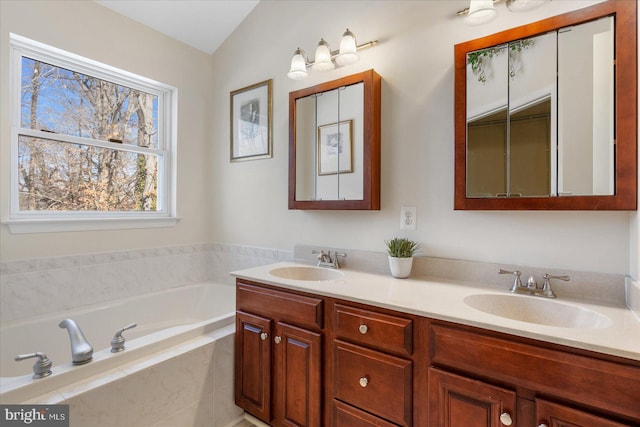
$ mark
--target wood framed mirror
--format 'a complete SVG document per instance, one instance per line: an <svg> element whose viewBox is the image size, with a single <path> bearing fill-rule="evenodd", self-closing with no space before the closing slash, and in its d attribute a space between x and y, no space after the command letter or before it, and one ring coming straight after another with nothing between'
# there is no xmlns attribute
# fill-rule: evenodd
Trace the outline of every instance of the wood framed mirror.
<svg viewBox="0 0 640 427"><path fill-rule="evenodd" d="M289 93L289 209L326 210L380 210L380 125L381 103L381 78L374 70L359 73Z"/></svg>
<svg viewBox="0 0 640 427"><path fill-rule="evenodd" d="M458 210L637 210L637 1L610 0L589 7L456 45L455 50L455 189L454 208Z"/></svg>

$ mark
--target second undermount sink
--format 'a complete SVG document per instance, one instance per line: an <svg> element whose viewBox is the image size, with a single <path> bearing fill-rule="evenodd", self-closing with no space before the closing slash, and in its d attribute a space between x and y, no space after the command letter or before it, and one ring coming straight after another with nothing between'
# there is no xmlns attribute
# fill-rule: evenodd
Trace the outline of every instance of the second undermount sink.
<svg viewBox="0 0 640 427"><path fill-rule="evenodd" d="M496 294L475 294L464 298L465 304L477 310L497 316L514 320L549 326L572 328L602 329L611 325L611 320L606 316L596 311L561 302L534 297Z"/></svg>
<svg viewBox="0 0 640 427"><path fill-rule="evenodd" d="M268 274L284 279L304 281L323 281L339 279L343 277L343 273L338 271L325 268L306 266L292 266L290 267L281 267L270 270Z"/></svg>

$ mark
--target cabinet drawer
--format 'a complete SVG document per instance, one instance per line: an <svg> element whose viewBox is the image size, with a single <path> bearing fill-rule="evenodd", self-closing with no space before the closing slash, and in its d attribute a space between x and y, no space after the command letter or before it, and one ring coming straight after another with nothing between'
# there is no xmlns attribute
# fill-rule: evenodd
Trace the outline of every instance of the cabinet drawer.
<svg viewBox="0 0 640 427"><path fill-rule="evenodd" d="M404 359L336 340L335 345L335 376L334 381L336 398L402 426L412 426L412 362Z"/></svg>
<svg viewBox="0 0 640 427"><path fill-rule="evenodd" d="M431 358L433 364L458 369L473 375L515 385L547 395L556 395L580 404L599 408L640 421L640 411L637 406L640 401L640 367L625 364L509 340L507 335L503 337L482 335L473 331L435 324L430 324Z"/></svg>
<svg viewBox="0 0 640 427"><path fill-rule="evenodd" d="M337 400L333 400L333 427L397 427L396 425L346 404Z"/></svg>
<svg viewBox="0 0 640 427"><path fill-rule="evenodd" d="M396 316L388 315L369 310L360 309L336 303L334 310L336 335L337 337L375 348L404 355L411 355L413 351L413 324L412 320Z"/></svg>
<svg viewBox="0 0 640 427"><path fill-rule="evenodd" d="M236 289L236 309L266 316L277 321L283 320L290 323L317 330L323 328L323 311L324 303L322 299L308 296L304 296L245 283L238 279Z"/></svg>

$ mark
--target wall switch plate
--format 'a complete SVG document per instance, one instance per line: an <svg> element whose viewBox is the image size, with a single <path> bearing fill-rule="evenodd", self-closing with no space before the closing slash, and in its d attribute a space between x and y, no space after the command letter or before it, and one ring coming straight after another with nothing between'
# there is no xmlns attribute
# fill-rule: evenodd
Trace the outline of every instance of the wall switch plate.
<svg viewBox="0 0 640 427"><path fill-rule="evenodd" d="M401 207L400 229L411 230L415 230L416 228L417 216L416 211L416 207Z"/></svg>

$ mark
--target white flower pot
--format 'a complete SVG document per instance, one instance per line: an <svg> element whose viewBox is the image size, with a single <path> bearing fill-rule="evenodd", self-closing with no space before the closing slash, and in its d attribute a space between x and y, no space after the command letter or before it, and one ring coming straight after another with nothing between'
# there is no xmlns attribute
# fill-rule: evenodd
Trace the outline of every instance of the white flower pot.
<svg viewBox="0 0 640 427"><path fill-rule="evenodd" d="M396 278L406 278L410 276L413 261L413 257L406 258L402 258L389 256L389 265L392 276Z"/></svg>

